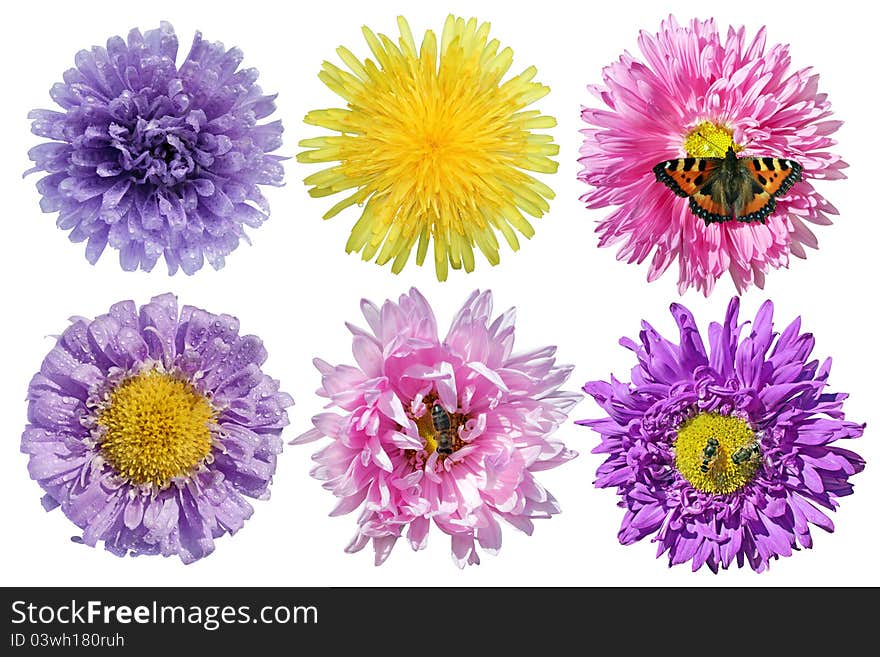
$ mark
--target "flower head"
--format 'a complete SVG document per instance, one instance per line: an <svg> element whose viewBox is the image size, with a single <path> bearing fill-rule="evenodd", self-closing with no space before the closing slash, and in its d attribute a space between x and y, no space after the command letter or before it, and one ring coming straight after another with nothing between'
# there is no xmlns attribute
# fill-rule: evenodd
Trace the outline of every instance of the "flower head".
<svg viewBox="0 0 880 657"><path fill-rule="evenodd" d="M362 62L344 47L336 50L350 72L325 62L319 78L347 102L347 107L309 112L304 121L342 134L305 139L299 144L308 149L297 156L302 163L339 162L305 179L312 196L321 197L347 190L355 190L323 215L328 219L354 203L363 208L346 246L346 252L361 252L363 259L383 264L393 260L392 272L401 271L418 240L416 262L422 265L432 238L437 278L446 280L449 266L474 270L474 246L494 265L499 262L497 230L515 251L519 246L516 230L529 238L535 232L522 213L538 217L548 210L553 191L524 171L554 173L558 165L548 157L559 153L550 136L531 131L555 126L555 119L525 108L549 92L549 88L533 81L537 69L532 67L502 82L512 63L513 51L488 38L490 24L448 16L438 48L436 35L429 29L418 48L406 20L398 18L401 37L397 43L364 27L363 33L376 59Z"/></svg>
<svg viewBox="0 0 880 657"><path fill-rule="evenodd" d="M865 425L845 421L842 405L847 395L826 391L831 361L808 360L814 344L812 334L801 333L799 317L781 333L773 332L773 304L768 300L759 310L748 335L741 339L745 325L738 322L739 299L731 300L723 325L710 325L708 353L690 311L676 303L670 308L681 333L678 345L667 340L645 322L638 343L624 337L620 343L634 352L638 361L629 384L615 379L587 383L584 388L608 414L607 418L578 422L594 429L603 438L594 452L609 455L597 472L596 487L615 487L626 510L618 540L628 546L653 533L659 555L668 552L670 565L691 561L694 571L705 565L715 572L736 562L741 568L746 560L759 573L769 566L770 559L789 555L800 546L811 548L810 523L833 532L833 523L820 509L834 510L837 498L853 493L849 477L863 470L864 462L858 455L835 444L838 440L861 437Z"/></svg>
<svg viewBox="0 0 880 657"><path fill-rule="evenodd" d="M319 393L340 410L315 416L314 428L293 442L302 443L328 437L333 441L313 456L317 465L311 474L341 499L331 515L342 515L363 506L356 536L346 550L355 553L372 540L377 566L385 560L403 531L414 550L425 547L431 523L451 537L452 555L458 566L479 562L475 539L484 550L494 553L501 547L500 518L531 535L534 518L548 518L560 511L555 499L536 480L533 473L558 466L577 455L551 436L581 395L560 390L572 367L555 365L553 346L513 355L514 309L492 320L492 293L473 293L455 318L445 339L440 341L433 313L427 302L414 288L396 304L387 300L381 309L365 300L361 308L371 331L351 327L356 366L334 366L320 360L314 361L323 378Z"/></svg>
<svg viewBox="0 0 880 657"><path fill-rule="evenodd" d="M166 293L138 309L132 301L122 301L94 320L75 318L43 361L29 388L28 422L20 447L29 457L28 471L46 492L42 503L47 510L58 507L84 532L77 540L93 547L102 540L107 550L120 556L146 554L178 555L186 564L212 553L215 539L240 529L253 510L246 498L266 499L282 445L279 433L289 423L285 409L294 402L260 368L267 355L259 337L239 335L238 319L186 306L179 312L175 296Z"/></svg>
<svg viewBox="0 0 880 657"><path fill-rule="evenodd" d="M843 178L844 161L827 149L835 143L830 136L842 123L831 119L830 102L818 90L818 76L805 69L791 71L788 45L767 46L764 27L750 43L743 28L730 30L723 41L713 20L680 26L671 16L654 35L642 32L638 40L645 62L626 54L603 70L603 85L590 88L605 107L583 109L582 118L590 127L584 129L580 179L595 188L582 197L588 208L615 208L598 226L599 246L621 243L618 259L641 263L653 253L647 279L656 280L677 258L679 267L679 292L693 286L710 295L717 279L728 271L740 292L753 284L762 287L768 268L788 267L790 254L805 259L805 246L817 249L818 243L808 224L829 224L828 215L838 211L814 189L811 180ZM652 167L665 160L683 157L724 157L729 147L740 157L774 157L790 159L802 166L802 179L776 199L775 211L764 219L746 223L733 220L708 224L691 211L687 198L681 198L656 182Z"/></svg>
<svg viewBox="0 0 880 657"><path fill-rule="evenodd" d="M259 73L254 69L238 70L243 54L237 49L226 50L222 44L206 42L198 32L188 55L178 69L176 63L178 40L170 24L162 23L160 28L142 33L135 28L126 41L119 37L109 39L106 46L78 52L74 68L66 71L63 82L54 85L50 94L63 111L35 110L30 113L33 133L51 140L29 150L34 166L29 172L47 173L37 184L43 212L58 212L57 223L74 242L87 241L86 258L94 265L107 245L119 250L122 269L150 271L162 255L170 272L195 273L206 259L216 270L246 236L244 226L257 227L268 218L269 208L259 185L280 185L283 177L281 157L269 154L281 145L282 122L257 123L274 112L274 96L266 96L255 83Z"/></svg>

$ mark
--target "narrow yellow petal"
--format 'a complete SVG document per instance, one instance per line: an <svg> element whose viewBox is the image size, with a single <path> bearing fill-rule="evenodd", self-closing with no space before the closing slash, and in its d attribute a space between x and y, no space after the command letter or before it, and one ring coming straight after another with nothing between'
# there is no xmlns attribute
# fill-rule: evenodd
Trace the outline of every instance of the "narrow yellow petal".
<svg viewBox="0 0 880 657"><path fill-rule="evenodd" d="M340 46L336 51L340 58L362 81L366 82L368 78L366 71L361 63L347 48Z"/></svg>
<svg viewBox="0 0 880 657"><path fill-rule="evenodd" d="M430 230L428 226L425 226L419 237L419 243L417 249L416 263L420 266L424 263L430 241Z"/></svg>
<svg viewBox="0 0 880 657"><path fill-rule="evenodd" d="M435 268L438 280L441 282L447 280L448 274L448 260L447 247L445 242L440 235L435 235L434 251L435 257Z"/></svg>
<svg viewBox="0 0 880 657"><path fill-rule="evenodd" d="M340 212L350 206L361 203L364 201L369 192L366 190L360 190L360 191L339 202L335 205L323 215L323 219L329 219L335 216Z"/></svg>
<svg viewBox="0 0 880 657"><path fill-rule="evenodd" d="M415 57L417 53L417 48L409 25L404 16L397 16L397 22L401 37L401 41L407 50L408 56Z"/></svg>

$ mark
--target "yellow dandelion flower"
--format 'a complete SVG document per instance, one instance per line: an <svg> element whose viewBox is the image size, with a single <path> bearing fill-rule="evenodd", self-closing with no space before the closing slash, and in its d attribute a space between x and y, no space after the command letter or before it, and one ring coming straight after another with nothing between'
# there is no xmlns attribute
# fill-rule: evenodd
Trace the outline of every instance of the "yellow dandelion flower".
<svg viewBox="0 0 880 657"><path fill-rule="evenodd" d="M529 239L535 231L524 215L539 217L548 210L554 191L525 172L554 173L559 165L549 158L559 152L550 135L532 132L556 126L555 119L525 108L547 94L550 88L533 81L537 69L529 67L518 76L502 80L512 64L513 51L488 38L490 24L448 16L438 47L436 35L429 29L418 49L406 19L398 17L399 43L363 27L363 33L376 60L361 61L343 46L336 51L349 71L325 61L318 77L347 102L347 107L308 112L304 122L340 133L302 140L298 161L307 163L330 162L338 163L304 179L312 197L322 197L348 190L356 190L325 213L326 220L353 204L363 208L345 248L381 265L393 260L392 272L401 272L418 240L416 263L422 265L433 237L437 278L446 281L449 266L473 271L475 245L493 266L500 261L496 229L515 252L519 247L517 231Z"/></svg>

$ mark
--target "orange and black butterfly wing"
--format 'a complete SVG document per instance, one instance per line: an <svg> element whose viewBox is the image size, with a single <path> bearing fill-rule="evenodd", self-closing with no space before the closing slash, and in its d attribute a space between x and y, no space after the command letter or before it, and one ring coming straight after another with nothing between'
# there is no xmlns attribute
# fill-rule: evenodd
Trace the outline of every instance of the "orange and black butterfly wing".
<svg viewBox="0 0 880 657"><path fill-rule="evenodd" d="M732 219L732 211L714 200L708 191L724 160L720 158L679 158L658 163L653 169L657 181L663 183L679 196L688 198L691 211L708 223L726 221Z"/></svg>
<svg viewBox="0 0 880 657"><path fill-rule="evenodd" d="M731 220L733 217L733 210L723 204L716 201L710 193L707 185L705 185L689 198L689 206L693 214L704 220L707 226L712 223L719 223Z"/></svg>
<svg viewBox="0 0 880 657"><path fill-rule="evenodd" d="M786 193L794 184L802 179L802 166L793 159L762 157L758 158L742 158L731 161L720 158L682 158L661 162L653 168L657 181L662 182L678 196L688 198L691 211L708 224L735 219L740 222L764 221L776 208L776 198Z"/></svg>
<svg viewBox="0 0 880 657"><path fill-rule="evenodd" d="M752 180L751 198L742 200L736 219L741 222L759 221L763 223L768 216L772 214L776 206L776 198L788 192L795 183L802 180L802 166L791 159L763 157L761 158L744 158L739 161L749 174Z"/></svg>
<svg viewBox="0 0 880 657"><path fill-rule="evenodd" d="M711 178L713 174L720 166L723 161L721 158L699 158L689 157L670 160L659 163L652 168L657 181L666 185L677 195L683 197L689 197L698 192Z"/></svg>

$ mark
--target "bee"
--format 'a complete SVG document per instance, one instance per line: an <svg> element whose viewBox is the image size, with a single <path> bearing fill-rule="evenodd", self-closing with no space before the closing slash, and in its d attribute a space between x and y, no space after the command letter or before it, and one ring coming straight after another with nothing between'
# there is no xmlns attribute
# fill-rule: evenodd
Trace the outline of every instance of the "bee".
<svg viewBox="0 0 880 657"><path fill-rule="evenodd" d="M454 436L451 427L451 420L449 415L445 409L438 403L434 403L431 412L433 426L437 443L436 451L442 455L450 455L453 451L453 442Z"/></svg>
<svg viewBox="0 0 880 657"><path fill-rule="evenodd" d="M702 453L703 459L700 469L702 473L707 473L714 463L714 462L718 455L719 441L714 437L709 437Z"/></svg>
<svg viewBox="0 0 880 657"><path fill-rule="evenodd" d="M731 456L731 461L736 465L741 465L754 459L758 460L761 458L762 454L759 443L755 441L736 450Z"/></svg>

